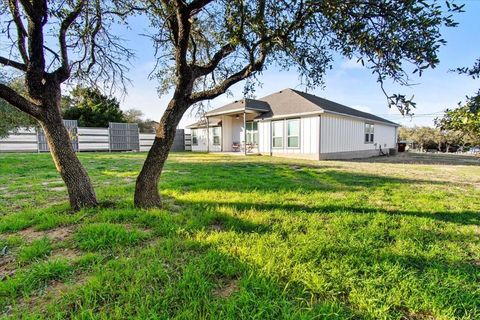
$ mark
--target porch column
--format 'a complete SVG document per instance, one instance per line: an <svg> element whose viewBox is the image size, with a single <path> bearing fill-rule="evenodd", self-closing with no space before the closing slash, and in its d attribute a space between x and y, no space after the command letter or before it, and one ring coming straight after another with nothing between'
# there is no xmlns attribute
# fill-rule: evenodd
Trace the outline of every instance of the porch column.
<svg viewBox="0 0 480 320"><path fill-rule="evenodd" d="M244 155L247 155L247 140L246 123L246 113L244 110L243 117L244 122L243 120L244 132Z"/></svg>
<svg viewBox="0 0 480 320"><path fill-rule="evenodd" d="M206 125L207 131L207 152L208 154L210 150L209 149L210 142L209 139L209 121L208 117L206 117L207 127Z"/></svg>

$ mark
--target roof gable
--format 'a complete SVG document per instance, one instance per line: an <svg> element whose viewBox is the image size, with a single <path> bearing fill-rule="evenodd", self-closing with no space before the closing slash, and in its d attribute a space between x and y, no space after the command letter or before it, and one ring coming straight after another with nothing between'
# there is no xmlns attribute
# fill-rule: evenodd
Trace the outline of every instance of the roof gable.
<svg viewBox="0 0 480 320"><path fill-rule="evenodd" d="M378 122L386 123L391 125L398 126L396 123L369 113L365 112L310 94L292 89L288 88L259 99L242 99L210 111L206 113L206 116L213 116L227 114L241 113L250 111L259 113L258 119L264 119L312 114L331 113L355 117Z"/></svg>
<svg viewBox="0 0 480 320"><path fill-rule="evenodd" d="M324 111L333 113L353 116L391 124L393 125L397 125L396 123L369 113L358 110L326 99L321 98L317 96L303 92L298 91L291 89L305 99L310 101L318 106L324 110Z"/></svg>

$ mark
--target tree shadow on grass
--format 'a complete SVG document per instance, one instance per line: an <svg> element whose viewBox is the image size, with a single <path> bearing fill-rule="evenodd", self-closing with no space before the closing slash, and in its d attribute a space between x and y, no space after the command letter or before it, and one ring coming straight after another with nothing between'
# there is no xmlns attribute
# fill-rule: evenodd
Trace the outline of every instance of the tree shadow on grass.
<svg viewBox="0 0 480 320"><path fill-rule="evenodd" d="M276 232L269 228L237 217L227 216L211 207L184 204L186 209L196 213L198 220L187 228L189 236L177 232L166 234L153 246L136 251L132 256L112 260L94 270L95 281L83 284L81 289L60 298L49 306L43 308L40 312L62 312L66 315L87 315L95 309L98 316L108 318L118 314L121 307L123 317L197 318L248 319L258 317L265 319L300 318L310 319L314 317L335 318L370 318L381 317L402 318L431 317L454 310L454 316L459 318L474 314L478 295L471 287L462 286L462 281L472 284L476 283L478 268L471 264L430 257L404 255L389 251L380 252L371 247L347 246L339 244L319 254L314 252L307 258L291 261L287 264L291 270L285 270L275 264L266 269L261 262L248 259L249 251L234 249L239 243L230 243L229 238L232 232L241 238L248 233L262 231L256 242L244 245L255 251L260 246L271 246L268 242L262 242L260 238ZM338 273L324 268L318 259L337 261L347 268ZM196 232L209 233L221 241L206 242L195 237ZM315 280L317 273L322 275L323 286L317 286ZM184 223L174 224L175 229L184 229ZM451 282L452 276L458 277L459 282ZM272 255L263 258L274 260L278 258ZM359 294L365 295L362 301L358 301ZM153 214L149 210L139 214ZM155 224L153 215L148 218ZM298 272L303 267L304 273Z"/></svg>
<svg viewBox="0 0 480 320"><path fill-rule="evenodd" d="M362 247L340 243L321 251L305 256L285 257L281 259L294 259L287 264L291 270L281 270L273 255L264 258L271 261L271 268L265 269L262 263L247 258L261 245L273 249L274 243L262 242L263 238L282 236L268 223L258 223L234 215L235 211L254 209L263 211L282 210L292 213L297 212L319 213L329 212L379 213L374 209L362 208L357 211L340 206L306 206L250 203L235 203L212 201L191 202L176 200L180 208L173 214L166 205L165 210L139 210L123 203L90 210L82 222L132 223L152 229L159 241L147 247L131 247L129 253L92 267L91 275L95 276L95 281L82 283L65 296L59 295L53 303L38 310L43 314L62 312L66 315L87 315L94 311L106 317L115 316L122 309L122 316L144 318L162 315L167 317L222 318L229 319L258 317L267 318L310 318L315 317L336 318L375 317L382 310L383 316L395 318L414 318L415 314L432 315L434 309L439 315L454 307L456 317L463 317L469 312L474 316L476 293L470 288L461 283L475 284L478 267L472 264L419 255L404 255L389 251L378 252L376 247ZM339 275L318 263L323 259L341 263L345 267ZM232 234L243 239L259 239L245 245L245 250L235 250L238 243L228 242ZM397 290L402 273L409 276L410 285ZM197 234L207 234L220 241L205 242L197 238ZM367 308L353 296L359 293L366 295ZM317 286L314 279L317 273L322 274L323 286ZM463 223L447 214L444 221ZM234 214L226 214L221 207L231 207ZM458 277L459 282L451 282L452 276ZM425 296L431 297L425 302L419 302ZM470 224L478 224L478 216ZM307 244L298 243L298 250ZM395 212L391 214L410 214L403 212ZM303 267L306 273L298 272ZM419 295L413 300L410 295ZM226 291L225 286L233 287Z"/></svg>
<svg viewBox="0 0 480 320"><path fill-rule="evenodd" d="M413 179L389 177L374 174L358 173L338 170L334 167L319 167L288 165L283 165L275 163L241 163L237 162L213 163L180 162L182 163L170 163L162 175L161 182L161 188L192 190L211 190L215 191L222 190L247 192L252 190L267 191L290 190L304 190L332 192L343 191L353 191L370 188L395 187L401 185L437 185L448 186L457 185L464 186L465 184L448 181L433 181L421 179Z"/></svg>
<svg viewBox="0 0 480 320"><path fill-rule="evenodd" d="M457 212L453 211L428 212L401 210L394 210L378 208L357 206L334 205L330 204L326 205L316 205L314 206L308 205L281 203L283 204L273 203L245 202L234 202L213 200L209 201L194 202L181 200L179 198L178 203L185 205L203 206L207 205L211 207L220 206L227 206L239 211L251 210L264 211L280 210L290 213L298 212L299 213L321 214L342 213L365 214L372 214L379 213L391 215L406 216L411 216L421 218L425 218L463 225L475 225L480 226L480 212L466 210Z"/></svg>
<svg viewBox="0 0 480 320"><path fill-rule="evenodd" d="M361 159L343 160L344 161L354 162L375 163L409 164L431 165L472 166L480 166L480 158L473 156L457 154L449 154L427 153L413 153L408 152L404 153L400 153L394 156L382 157L377 157Z"/></svg>

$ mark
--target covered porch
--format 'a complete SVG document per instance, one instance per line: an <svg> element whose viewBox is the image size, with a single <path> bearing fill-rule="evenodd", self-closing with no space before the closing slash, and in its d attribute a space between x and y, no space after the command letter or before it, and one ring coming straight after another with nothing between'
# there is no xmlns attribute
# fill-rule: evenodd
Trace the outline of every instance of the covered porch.
<svg viewBox="0 0 480 320"><path fill-rule="evenodd" d="M187 127L192 130L192 151L217 152L224 152L247 155L248 154L257 154L259 139L257 117L261 114L269 111L269 107L267 103L256 100L244 99L206 113L201 121Z"/></svg>

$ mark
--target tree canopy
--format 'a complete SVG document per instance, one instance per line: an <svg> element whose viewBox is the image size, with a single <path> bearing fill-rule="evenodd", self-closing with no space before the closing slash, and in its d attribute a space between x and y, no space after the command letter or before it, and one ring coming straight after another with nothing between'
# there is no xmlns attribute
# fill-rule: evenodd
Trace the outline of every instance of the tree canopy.
<svg viewBox="0 0 480 320"><path fill-rule="evenodd" d="M120 104L116 98L107 96L101 93L99 89L91 88L75 87L70 93L69 98L63 100L71 105L64 105L63 117L66 119L77 120L80 126L91 127L108 127L109 122L127 122L124 114L120 108Z"/></svg>
<svg viewBox="0 0 480 320"><path fill-rule="evenodd" d="M450 109L446 109L443 117L435 120L437 126L443 130L456 131L461 133L464 140L471 144L480 144L480 89L472 96L468 97L464 103L460 102L456 108ZM468 67L458 68L457 72L461 74L465 74L475 79L480 78L480 59L477 59L473 66L469 68Z"/></svg>
<svg viewBox="0 0 480 320"><path fill-rule="evenodd" d="M155 131L156 122L150 119L146 118L145 117L144 113L140 110L132 108L133 109L129 109L124 112L124 118L126 122L133 123L137 123L139 128L139 131L143 133L154 133Z"/></svg>
<svg viewBox="0 0 480 320"><path fill-rule="evenodd" d="M396 82L405 85L410 81L405 65L410 64L414 73L422 74L425 69L436 67L439 62L437 54L439 47L446 42L440 35L440 26L456 26L450 13L461 11L463 7L448 3L448 7L444 8L439 1L375 1L351 0L307 1L299 0L277 1L244 1L240 0L184 2L179 1L147 1L153 28L159 32L153 36L158 60L156 74L161 83L159 91L164 93L176 87L181 79L191 73L193 81L193 91L189 99L195 103L218 96L235 83L256 75L269 66L275 64L283 69L296 68L303 82L309 87L323 85L325 72L332 67L334 52L350 59L354 58L371 70L386 93L383 84L386 79L392 79ZM415 106L411 100L400 94L388 95L389 106L397 107L404 115ZM250 78L247 87L255 80Z"/></svg>
<svg viewBox="0 0 480 320"><path fill-rule="evenodd" d="M15 132L21 127L27 127L36 126L37 124L36 120L27 114L10 105L7 101L0 99L0 138L7 137L9 132ZM25 87L22 81L16 80L12 80L8 85L12 86L19 92L25 92Z"/></svg>

